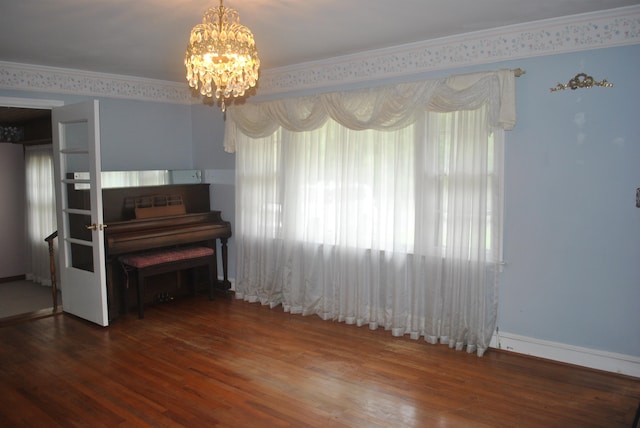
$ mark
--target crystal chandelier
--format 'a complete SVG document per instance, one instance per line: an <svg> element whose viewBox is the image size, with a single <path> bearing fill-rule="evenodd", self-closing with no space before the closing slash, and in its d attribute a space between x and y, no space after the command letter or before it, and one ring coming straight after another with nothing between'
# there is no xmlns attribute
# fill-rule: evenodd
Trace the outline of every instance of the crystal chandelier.
<svg viewBox="0 0 640 428"><path fill-rule="evenodd" d="M186 77L191 87L196 89L203 95L209 97L215 95L216 99L220 99L222 111L225 111L225 100L231 97L242 97L246 91L256 85L260 63L255 45L253 34L248 28L240 24L239 15L236 10L224 7L222 0L220 0L220 6L207 9L203 17L203 21L192 29L189 43L187 47L184 62L187 69Z"/></svg>

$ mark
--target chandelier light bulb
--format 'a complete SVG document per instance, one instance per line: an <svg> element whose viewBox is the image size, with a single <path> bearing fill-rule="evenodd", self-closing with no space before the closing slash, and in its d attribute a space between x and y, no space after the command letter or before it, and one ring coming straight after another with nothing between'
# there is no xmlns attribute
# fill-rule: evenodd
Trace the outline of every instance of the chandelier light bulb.
<svg viewBox="0 0 640 428"><path fill-rule="evenodd" d="M252 32L246 27L240 24L239 14L233 9L224 7L222 0L220 0L220 6L207 9L204 14L202 23L193 27L185 55L184 63L187 69L186 76L188 82L191 87L199 91L202 96L220 98L222 111L226 109L225 103L226 99L244 96L247 90L255 86L257 82L260 63Z"/></svg>

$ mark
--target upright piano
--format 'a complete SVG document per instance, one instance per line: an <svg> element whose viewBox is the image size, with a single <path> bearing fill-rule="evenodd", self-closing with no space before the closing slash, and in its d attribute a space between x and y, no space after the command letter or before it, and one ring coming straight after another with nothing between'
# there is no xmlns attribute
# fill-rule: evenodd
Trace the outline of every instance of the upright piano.
<svg viewBox="0 0 640 428"><path fill-rule="evenodd" d="M171 247L197 244L213 248L216 259L218 255L217 242L220 241L220 249L223 272L223 280L216 283L217 289L226 290L230 288L227 269L228 261L227 242L232 233L230 222L222 220L221 211L210 211L209 184L199 183L195 184L177 184L154 186L103 189L103 220L106 225L105 234L106 268L110 320L115 318L129 308L122 308L123 297L121 292L127 292L122 282L126 280L123 270L118 261L120 255ZM146 207L159 200L165 202L157 205L172 208L177 200L182 206L180 210L161 209L154 214L148 210L141 216ZM213 277L217 279L217 262ZM140 201L146 202L146 206L141 208ZM75 192L77 197L83 197Z"/></svg>

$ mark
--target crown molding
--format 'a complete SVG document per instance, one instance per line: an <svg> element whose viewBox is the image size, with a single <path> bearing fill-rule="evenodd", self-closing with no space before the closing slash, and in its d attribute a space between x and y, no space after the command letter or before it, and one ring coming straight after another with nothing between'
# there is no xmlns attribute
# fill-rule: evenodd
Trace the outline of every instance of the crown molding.
<svg viewBox="0 0 640 428"><path fill-rule="evenodd" d="M634 44L640 44L640 5L521 24L387 48L267 70L261 73L258 92L260 96L296 91L319 89L333 86L422 74L428 72L472 66L531 57Z"/></svg>
<svg viewBox="0 0 640 428"><path fill-rule="evenodd" d="M634 44L640 44L640 5L533 22L409 44L267 70L261 72L258 91L260 97L297 91L316 90L333 86L380 80L531 57ZM130 99L185 104L200 102L183 83L156 80L0 61L0 89L18 90Z"/></svg>
<svg viewBox="0 0 640 428"><path fill-rule="evenodd" d="M195 100L186 84L175 82L139 78L128 76L98 73L78 70L39 66L34 65L0 61L0 89L18 90L93 96L98 97L121 98L160 102L184 104L192 104Z"/></svg>

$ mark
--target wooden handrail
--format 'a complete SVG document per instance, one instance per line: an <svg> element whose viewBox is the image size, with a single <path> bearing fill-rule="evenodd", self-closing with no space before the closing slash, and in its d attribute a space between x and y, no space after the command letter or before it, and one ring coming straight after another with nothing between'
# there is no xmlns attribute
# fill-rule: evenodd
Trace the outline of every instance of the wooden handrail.
<svg viewBox="0 0 640 428"><path fill-rule="evenodd" d="M49 255L50 263L50 270L52 287L53 309L54 312L57 312L58 301L57 290L56 267L55 263L54 244L54 239L59 235L57 230L45 238L45 242L49 243L48 244Z"/></svg>

